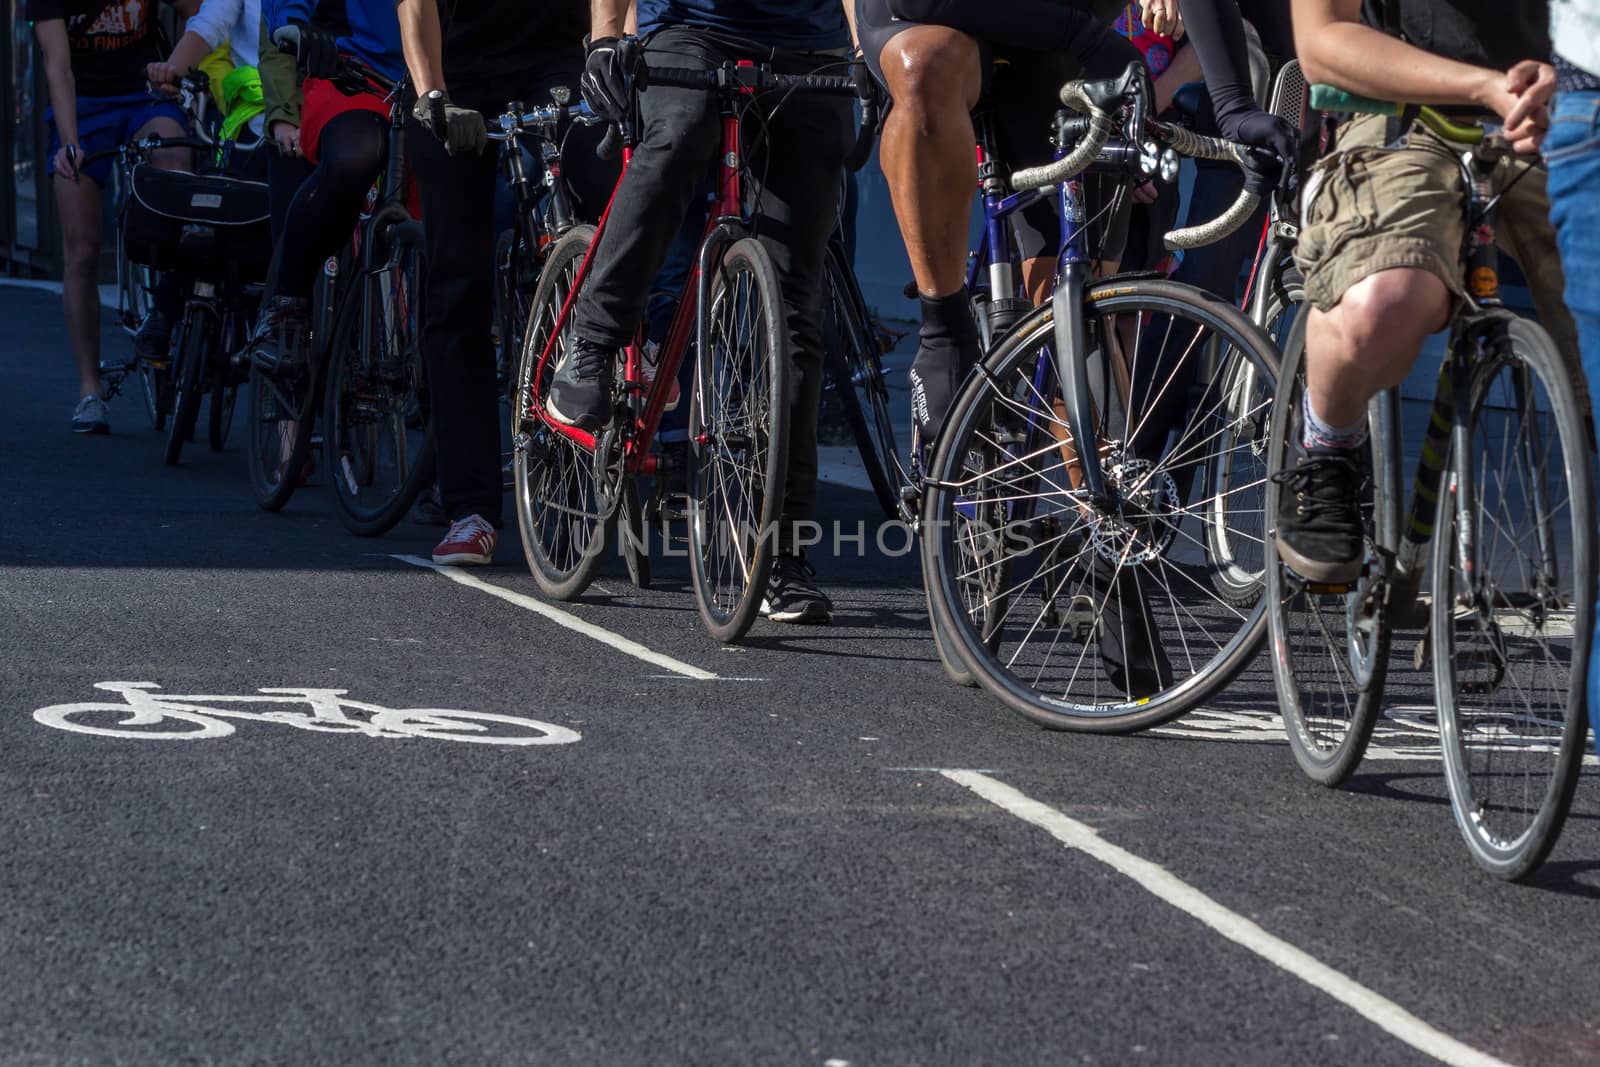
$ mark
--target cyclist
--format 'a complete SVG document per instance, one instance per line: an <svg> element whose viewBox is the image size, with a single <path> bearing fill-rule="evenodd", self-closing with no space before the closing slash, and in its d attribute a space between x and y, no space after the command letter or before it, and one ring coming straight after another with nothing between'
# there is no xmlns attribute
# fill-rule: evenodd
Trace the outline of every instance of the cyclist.
<svg viewBox="0 0 1600 1067"><path fill-rule="evenodd" d="M270 365L280 364L298 349L307 326L309 302L319 267L348 240L369 189L381 173L386 159L390 106L376 91L347 96L330 80L337 72L341 55L351 55L388 78L399 79L405 72L394 0L348 0L343 9L348 32L336 37L314 20L319 0L265 0L265 18L272 32L290 24L300 32L299 61L305 72L298 149L316 168L296 193L285 219L276 260L251 343L260 360Z"/></svg>
<svg viewBox="0 0 1600 1067"><path fill-rule="evenodd" d="M182 37L166 59L151 63L147 68L147 77L153 87L174 89L184 74L200 65L210 52L226 44L233 69L255 68L258 62L260 11L260 0L202 0L198 11L186 21ZM259 114L247 124L254 137L262 136L264 124ZM217 103L223 104L222 95L217 93Z"/></svg>
<svg viewBox="0 0 1600 1067"><path fill-rule="evenodd" d="M484 113L498 114L513 97L535 107L548 102L555 86L576 90L583 67L588 5L582 0L551 0L531 8L524 0L488 0L440 5L434 0L399 0L398 9L407 63L418 99L412 115L424 131L409 141L411 163L421 184L428 267L423 339L436 453L439 500L451 526L431 555L440 564L488 564L492 557L502 516L501 425L495 356L491 342L494 284L495 198L498 156L487 148ZM596 218L610 189L601 170L593 146L578 126L566 146L564 171L582 217Z"/></svg>
<svg viewBox="0 0 1600 1067"><path fill-rule="evenodd" d="M156 5L142 0L26 0L26 16L32 21L45 67L50 103L50 158L64 247L63 298L66 322L80 378L80 398L72 416L72 429L79 433L109 433L109 421L100 383L100 307L97 281L102 232L102 195L114 167L109 157L78 170L77 159L147 135L183 136L185 116L175 104L151 99L144 86L145 64L160 58ZM165 169L188 169L191 162L187 149L167 149L151 153L151 164ZM169 301L176 293L168 284L156 295Z"/></svg>
<svg viewBox="0 0 1600 1067"><path fill-rule="evenodd" d="M1553 218L1567 270L1565 300L1576 319L1584 369L1591 397L1600 383L1600 277L1593 272L1600 256L1600 220L1595 207L1600 191L1600 83L1600 0L1556 0L1551 7L1557 88L1550 131L1545 143ZM1600 657L1591 652L1588 698L1596 743L1600 747Z"/></svg>
<svg viewBox="0 0 1600 1067"><path fill-rule="evenodd" d="M773 257L781 283L797 387L790 416L789 471L773 577L762 609L774 621L822 624L832 621L831 602L817 588L797 536L799 524L812 519L817 483L817 424L822 382L820 315L823 256L836 216L842 166L853 133L849 101L805 94L757 99L751 106L762 118L749 124L749 138L761 147L745 162L762 187L753 191L763 213L758 235ZM593 256L592 273L574 308L575 343L554 374L547 405L552 416L565 423L597 430L612 418L612 364L617 349L631 341L645 313L649 291L689 205L715 160L721 136L717 105L711 93L656 86L640 95L640 141L610 210L609 224ZM843 61L850 39L839 0L638 0L637 17L642 43L624 35L628 0L592 0L592 32L581 88L591 109L613 122L626 118L631 103L631 75L638 63L709 69L726 60L758 57L785 73L806 73Z"/></svg>
<svg viewBox="0 0 1600 1067"><path fill-rule="evenodd" d="M1444 327L1464 296L1460 259L1464 235L1461 182L1454 150L1418 124L1379 116L1358 116L1339 128L1333 152L1308 174L1298 251L1309 305L1303 433L1296 465L1287 474L1274 536L1280 555L1295 572L1312 581L1342 583L1360 576L1364 551L1356 451L1367 437L1366 410L1370 397L1405 380L1425 336ZM1363 18L1363 0L1293 0L1295 40L1306 76L1365 96L1450 108L1467 118L1504 121L1506 135L1518 151L1532 151L1549 124L1547 105L1556 82L1549 57L1548 5L1541 0L1511 6L1491 0L1368 0ZM1542 321L1565 354L1575 352L1574 327L1561 302L1562 280L1542 168L1533 168L1508 185L1498 208L1499 236L1528 277Z"/></svg>
<svg viewBox="0 0 1600 1067"><path fill-rule="evenodd" d="M1020 0L1002 5L978 0L856 0L856 30L866 61L894 100L883 130L882 160L921 297L922 325L911 373L914 418L919 440L931 444L963 378L982 355L964 281L972 190L976 180L971 113L982 93L990 61L1002 57L1011 69L996 90L995 111L1003 150L1017 166L1050 159L1048 135L1060 85L1071 78L1117 76L1142 55L1087 11L1048 0ZM1133 570L1095 561L1096 585L1110 589L1099 628L1100 653L1112 685L1136 697L1153 695L1170 684L1171 668ZM1208 32L1192 35L1219 101L1217 111L1234 119L1231 132L1243 140L1292 152L1293 133L1254 106L1243 54L1243 32L1234 0L1189 0ZM1042 217L1026 219L1018 234L1024 285L1037 302L1047 295L1055 267L1050 235L1059 231L1051 208L1044 207Z"/></svg>

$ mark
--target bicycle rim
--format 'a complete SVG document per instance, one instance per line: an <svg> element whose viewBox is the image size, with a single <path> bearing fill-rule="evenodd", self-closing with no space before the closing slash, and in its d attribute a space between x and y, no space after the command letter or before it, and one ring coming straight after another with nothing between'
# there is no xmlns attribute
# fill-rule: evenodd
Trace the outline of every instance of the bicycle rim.
<svg viewBox="0 0 1600 1067"><path fill-rule="evenodd" d="M343 305L330 354L324 420L325 450L341 518L348 529L359 536L380 536L403 518L422 489L432 482L434 467L425 372L421 347L423 250L420 226L402 223L385 235L390 253L383 264L350 290Z"/></svg>
<svg viewBox="0 0 1600 1067"><path fill-rule="evenodd" d="M608 526L597 491L594 453L551 428L543 411L550 378L574 337L570 317L541 373L541 355L552 334L595 230L589 225L574 228L551 249L530 306L517 378L517 390L512 413L515 492L521 538L533 577L547 596L565 600L579 596L588 587L603 562Z"/></svg>
<svg viewBox="0 0 1600 1067"><path fill-rule="evenodd" d="M1254 370L1256 395L1249 407L1266 410L1277 375L1277 358L1263 334L1237 310L1194 289L1168 282L1122 281L1091 288L1085 303L1092 365L1101 368L1096 412L1103 470L1120 503L1096 504L1075 486L1077 461L1055 377L1053 311L1041 307L1007 334L980 371L970 377L945 425L925 490L922 548L936 620L975 676L1015 711L1049 728L1116 733L1148 727L1176 717L1228 684L1251 658L1265 629L1263 608L1239 609L1218 597L1209 583L1203 526L1216 514L1195 474L1226 441L1214 425L1222 401L1203 362L1210 341L1239 352ZM1126 366L1126 385L1108 369Z"/></svg>
<svg viewBox="0 0 1600 1067"><path fill-rule="evenodd" d="M1547 334L1531 322L1509 321L1504 340L1467 339L1483 346L1473 377L1467 421L1469 455L1453 454L1442 497L1450 507L1438 530L1433 571L1434 670L1447 779L1455 818L1476 863L1501 878L1522 878L1544 861L1559 835L1576 785L1587 733L1585 697L1594 600L1594 532L1590 450L1571 375Z"/></svg>
<svg viewBox="0 0 1600 1067"><path fill-rule="evenodd" d="M824 305L823 338L828 371L855 441L872 490L888 518L899 516L899 490L902 483L887 384L872 326L845 261L830 250L827 260L827 286Z"/></svg>
<svg viewBox="0 0 1600 1067"><path fill-rule="evenodd" d="M1391 638L1391 623L1380 578L1371 566L1355 586L1323 589L1309 585L1282 565L1270 535L1266 548L1266 600L1269 606L1273 674L1286 734L1297 763L1308 777L1330 787L1341 783L1355 770L1365 753L1381 705ZM1281 381L1272 413L1265 504L1269 527L1275 522L1282 487L1272 479L1288 465L1294 436L1300 432L1300 410L1304 388L1304 317L1300 318L1285 345ZM1363 482L1363 508L1370 536L1374 522L1371 477Z"/></svg>
<svg viewBox="0 0 1600 1067"><path fill-rule="evenodd" d="M789 399L788 356L779 283L768 252L752 238L734 241L723 253L706 308L708 351L698 354L690 427L691 457L689 533L691 570L702 621L717 640L736 641L746 633L760 610L775 552L787 470Z"/></svg>

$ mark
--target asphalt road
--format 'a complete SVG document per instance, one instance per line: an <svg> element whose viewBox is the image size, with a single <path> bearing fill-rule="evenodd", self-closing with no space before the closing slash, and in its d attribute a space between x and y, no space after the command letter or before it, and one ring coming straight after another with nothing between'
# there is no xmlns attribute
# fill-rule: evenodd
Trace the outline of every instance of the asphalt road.
<svg viewBox="0 0 1600 1067"><path fill-rule="evenodd" d="M324 489L305 490L278 516L257 511L246 485L241 433L221 455L194 446L168 470L136 397L115 402L111 438L78 439L66 431L74 384L53 295L0 288L0 952L0 1065L193 1063L748 1064L1373 1063L1600 1062L1600 784L1588 770L1564 840L1534 885L1504 886L1475 871L1449 815L1437 757L1373 759L1343 792L1311 785L1271 729L1272 696L1262 663L1229 692L1231 706L1261 709L1254 740L1049 735L944 678L928 638L914 558L879 554L816 561L840 609L834 628L799 631L762 623L742 648L722 649L700 631L681 559L657 559L654 589L633 591L618 565L570 612L589 632L393 557L426 554L438 531L407 523L379 541L347 536ZM401 722L405 737L307 729L308 704L225 702L275 688L341 690L369 707L452 709L510 717L482 737L564 743L473 745ZM105 682L141 682L235 717L126 717L60 705L122 703L150 690L96 690ZM491 567L472 574L495 590L537 598L512 530ZM839 487L827 494L831 518L875 521L865 495ZM118 737L63 727L207 730L200 738ZM1394 701L1426 701L1425 679L1396 666Z"/></svg>

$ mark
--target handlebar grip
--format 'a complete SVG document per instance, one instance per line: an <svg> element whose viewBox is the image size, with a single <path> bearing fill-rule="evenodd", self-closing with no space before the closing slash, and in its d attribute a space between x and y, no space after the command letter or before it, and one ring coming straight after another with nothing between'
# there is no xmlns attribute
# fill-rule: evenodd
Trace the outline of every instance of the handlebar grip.
<svg viewBox="0 0 1600 1067"><path fill-rule="evenodd" d="M1237 230L1253 216L1259 207L1262 198L1256 193L1246 188L1231 207L1221 215L1205 223L1173 231L1167 234L1164 240L1165 247L1169 250L1187 250L1215 243Z"/></svg>
<svg viewBox="0 0 1600 1067"><path fill-rule="evenodd" d="M854 97L860 95L860 88L856 79L852 77L833 75L819 75L815 74L789 75L778 74L771 77L773 87L779 90L796 90L827 95L848 95Z"/></svg>
<svg viewBox="0 0 1600 1067"><path fill-rule="evenodd" d="M716 89L720 83L719 72L714 70L701 70L689 68L657 67L640 67L641 88L653 85L690 89Z"/></svg>
<svg viewBox="0 0 1600 1067"><path fill-rule="evenodd" d="M856 140L845 160L845 168L851 172L857 172L865 165L871 155L878 131L880 112L876 98L864 101Z"/></svg>
<svg viewBox="0 0 1600 1067"><path fill-rule="evenodd" d="M1084 92L1082 81L1073 81L1063 86L1060 96L1063 104L1089 116L1089 128L1072 151L1057 161L1038 167L1016 170L1011 177L1012 188L1017 191L1045 188L1056 185L1082 172L1097 158L1114 131L1114 124L1109 114L1095 107Z"/></svg>

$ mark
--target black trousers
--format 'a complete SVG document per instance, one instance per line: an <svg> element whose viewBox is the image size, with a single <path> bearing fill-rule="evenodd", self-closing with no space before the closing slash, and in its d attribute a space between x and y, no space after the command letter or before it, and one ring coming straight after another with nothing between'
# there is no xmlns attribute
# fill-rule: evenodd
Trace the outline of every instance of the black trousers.
<svg viewBox="0 0 1600 1067"><path fill-rule="evenodd" d="M752 114L743 123L743 156L751 180L745 185L747 203L758 203L757 236L772 256L782 288L793 365L788 474L781 543L790 543L794 524L814 518L817 491L817 421L823 378L820 314L826 242L836 223L843 161L853 138L853 109L848 99L797 94L784 99L775 94L755 100L752 107L766 122ZM593 271L573 311L577 333L611 348L630 343L643 320L651 283L661 268L688 207L717 160L722 139L718 100L711 93L656 86L642 93L640 139L595 256ZM669 27L650 36L645 45L645 60L653 66L711 69L729 59L769 59L781 73L811 73L835 58L783 52L723 38L689 27Z"/></svg>
<svg viewBox="0 0 1600 1067"><path fill-rule="evenodd" d="M444 511L452 521L477 513L496 527L502 523L501 412L491 334L495 293L493 251L496 238L494 215L499 153L494 143L482 154L450 156L433 134L413 123L408 130L408 159L420 186L427 263L422 344L428 377L438 485ZM492 120L514 96L531 107L548 103L552 86L564 85L576 92L578 68L551 73L535 74L501 90L458 89L451 94L457 104L479 110ZM566 171L580 218L596 212L610 186L593 154L598 133L587 139L577 127L564 148L572 160Z"/></svg>

